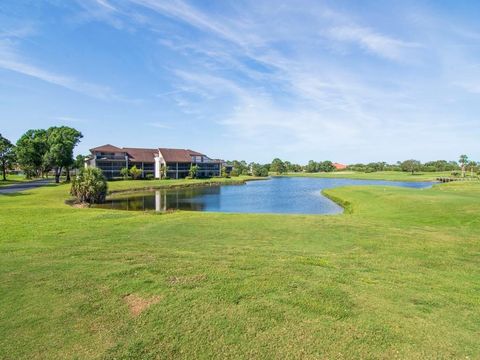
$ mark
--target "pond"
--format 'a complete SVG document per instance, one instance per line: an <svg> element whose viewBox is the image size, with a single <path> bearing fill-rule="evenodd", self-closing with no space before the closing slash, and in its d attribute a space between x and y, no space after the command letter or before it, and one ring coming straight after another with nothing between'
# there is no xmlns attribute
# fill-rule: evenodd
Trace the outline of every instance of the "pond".
<svg viewBox="0 0 480 360"><path fill-rule="evenodd" d="M111 195L105 203L95 206L102 208L135 211L144 211L151 210L156 211L179 210L241 213L271 213L294 214L335 214L343 212L343 208L321 194L322 190L336 187L354 185L398 186L421 189L430 187L434 184L430 182L403 182L368 180L337 179L288 177L274 177L268 180L250 181L243 185L230 185L154 190L143 192L134 192Z"/></svg>

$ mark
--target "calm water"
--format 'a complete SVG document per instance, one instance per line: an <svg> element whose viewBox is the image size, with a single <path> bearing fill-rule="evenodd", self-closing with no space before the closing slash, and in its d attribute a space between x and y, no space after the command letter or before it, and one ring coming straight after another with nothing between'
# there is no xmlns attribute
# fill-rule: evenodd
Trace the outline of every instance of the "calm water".
<svg viewBox="0 0 480 360"><path fill-rule="evenodd" d="M344 211L341 207L321 194L322 189L332 188L349 185L399 186L413 188L427 188L433 185L429 182L401 182L366 180L338 179L281 177L275 177L269 180L248 182L244 185L232 185L201 187L170 190L156 190L115 195L107 199L107 203L96 206L104 208L137 211L153 210L162 211L174 209L200 211L250 213L319 214L335 214Z"/></svg>

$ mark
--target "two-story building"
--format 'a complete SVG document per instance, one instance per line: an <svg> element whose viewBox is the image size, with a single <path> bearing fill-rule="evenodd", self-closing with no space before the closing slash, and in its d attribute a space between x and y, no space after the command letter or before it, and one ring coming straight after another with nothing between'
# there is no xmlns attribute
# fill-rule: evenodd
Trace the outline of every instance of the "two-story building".
<svg viewBox="0 0 480 360"><path fill-rule="evenodd" d="M90 166L100 168L106 177L110 179L121 177L120 170L123 168L130 168L135 166L142 171L141 177L146 178L150 173L152 177L160 179L165 172L161 169L166 166L166 176L169 178L179 179L188 176L190 169L193 165L197 165L197 177L209 177L220 176L223 161L211 159L206 155L189 149L151 148L121 148L109 144L90 149L91 154L86 160L86 167Z"/></svg>

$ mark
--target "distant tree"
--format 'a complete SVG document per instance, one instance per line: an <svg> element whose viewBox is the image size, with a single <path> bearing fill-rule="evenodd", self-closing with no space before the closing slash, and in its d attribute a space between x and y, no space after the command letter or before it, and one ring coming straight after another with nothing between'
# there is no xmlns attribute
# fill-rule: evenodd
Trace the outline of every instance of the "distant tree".
<svg viewBox="0 0 480 360"><path fill-rule="evenodd" d="M228 176L226 169L226 167L225 166L221 166L221 170L220 175L222 178L227 178Z"/></svg>
<svg viewBox="0 0 480 360"><path fill-rule="evenodd" d="M120 170L120 173L124 180L127 180L129 178L130 174L130 170L126 167L125 167Z"/></svg>
<svg viewBox="0 0 480 360"><path fill-rule="evenodd" d="M72 168L75 169L80 170L84 168L85 166L85 161L87 157L83 155L77 155L74 161Z"/></svg>
<svg viewBox="0 0 480 360"><path fill-rule="evenodd" d="M453 161L447 162L449 161L443 160L437 160L435 161L430 161L425 163L423 167L424 172L425 171L449 171L458 170L459 168L457 163Z"/></svg>
<svg viewBox="0 0 480 360"><path fill-rule="evenodd" d="M241 161L235 160L231 160L233 161L227 161L227 164L231 166L232 166L232 170L236 170L236 173L239 175L233 175L231 176L248 175L249 173L249 168L247 162L243 160Z"/></svg>
<svg viewBox="0 0 480 360"><path fill-rule="evenodd" d="M83 136L79 131L73 128L65 126L60 127L52 127L47 130L47 142L48 148L44 156L44 161L50 165L55 170L55 182L59 184L61 174L63 169L66 169L67 181L70 181L70 167L74 164L73 155L73 150Z"/></svg>
<svg viewBox="0 0 480 360"><path fill-rule="evenodd" d="M474 172L477 166L477 163L474 161L469 161L469 163L467 165L470 170L470 176L472 177L474 176Z"/></svg>
<svg viewBox="0 0 480 360"><path fill-rule="evenodd" d="M465 177L465 173L467 164L468 164L469 160L467 155L464 154L460 156L459 160L460 166L461 164L462 177Z"/></svg>
<svg viewBox="0 0 480 360"><path fill-rule="evenodd" d="M409 159L411 160L408 160L401 162L400 166L402 170L402 171L406 171L411 172L412 175L421 169L421 162L417 160Z"/></svg>
<svg viewBox="0 0 480 360"><path fill-rule="evenodd" d="M131 167L129 171L130 174L134 180L138 179L138 177L142 174L142 170L138 168L135 165Z"/></svg>
<svg viewBox="0 0 480 360"><path fill-rule="evenodd" d="M261 165L257 163L251 163L250 166L251 170L251 174L254 176L261 177L267 177L268 175L268 169L264 166L266 165Z"/></svg>
<svg viewBox="0 0 480 360"><path fill-rule="evenodd" d="M305 167L305 171L309 173L315 173L319 171L319 169L318 162L317 164L314 160L310 160L306 166Z"/></svg>
<svg viewBox="0 0 480 360"><path fill-rule="evenodd" d="M106 180L102 172L99 168L86 168L81 171L79 175L75 176L72 182L71 190L70 192L79 202L92 204L104 202L108 188Z"/></svg>
<svg viewBox="0 0 480 360"><path fill-rule="evenodd" d="M282 174L286 172L286 168L284 163L281 159L277 158L275 158L271 163L270 167L270 171L275 173L278 174Z"/></svg>
<svg viewBox="0 0 480 360"><path fill-rule="evenodd" d="M31 129L22 135L16 144L15 152L18 164L25 174L27 178L42 176L49 170L49 164L45 160L45 156L48 150L47 135L46 130L40 129L33 130Z"/></svg>
<svg viewBox="0 0 480 360"><path fill-rule="evenodd" d="M5 138L0 134L0 167L3 176L3 180L6 181L6 174L7 170L11 169L15 161L15 148L13 144L9 140Z"/></svg>
<svg viewBox="0 0 480 360"><path fill-rule="evenodd" d="M302 171L302 166L301 166L297 164L292 163L289 161L285 161L284 164L287 173L288 172L298 172Z"/></svg>
<svg viewBox="0 0 480 360"><path fill-rule="evenodd" d="M198 173L198 166L196 165L191 165L190 169L189 170L189 176L193 179L197 177Z"/></svg>
<svg viewBox="0 0 480 360"><path fill-rule="evenodd" d="M327 161L320 162L318 165L319 171L326 172L331 172L335 170L335 167L332 162L327 160Z"/></svg>

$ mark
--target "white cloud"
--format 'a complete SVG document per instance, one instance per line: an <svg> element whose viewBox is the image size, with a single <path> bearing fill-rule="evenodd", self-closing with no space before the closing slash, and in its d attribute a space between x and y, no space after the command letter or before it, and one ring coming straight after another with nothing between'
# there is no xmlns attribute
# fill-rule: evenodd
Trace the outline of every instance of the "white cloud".
<svg viewBox="0 0 480 360"><path fill-rule="evenodd" d="M114 93L112 89L106 86L91 83L82 81L73 77L55 73L31 64L17 54L8 38L7 40L0 40L0 68L22 74L28 76L80 93L93 97L106 100L119 100L122 98Z"/></svg>
<svg viewBox="0 0 480 360"><path fill-rule="evenodd" d="M335 40L356 43L363 48L373 53L388 59L397 60L403 59L405 56L407 51L419 47L420 45L416 43L399 40L376 32L368 28L356 26L340 26L329 29L325 34Z"/></svg>

